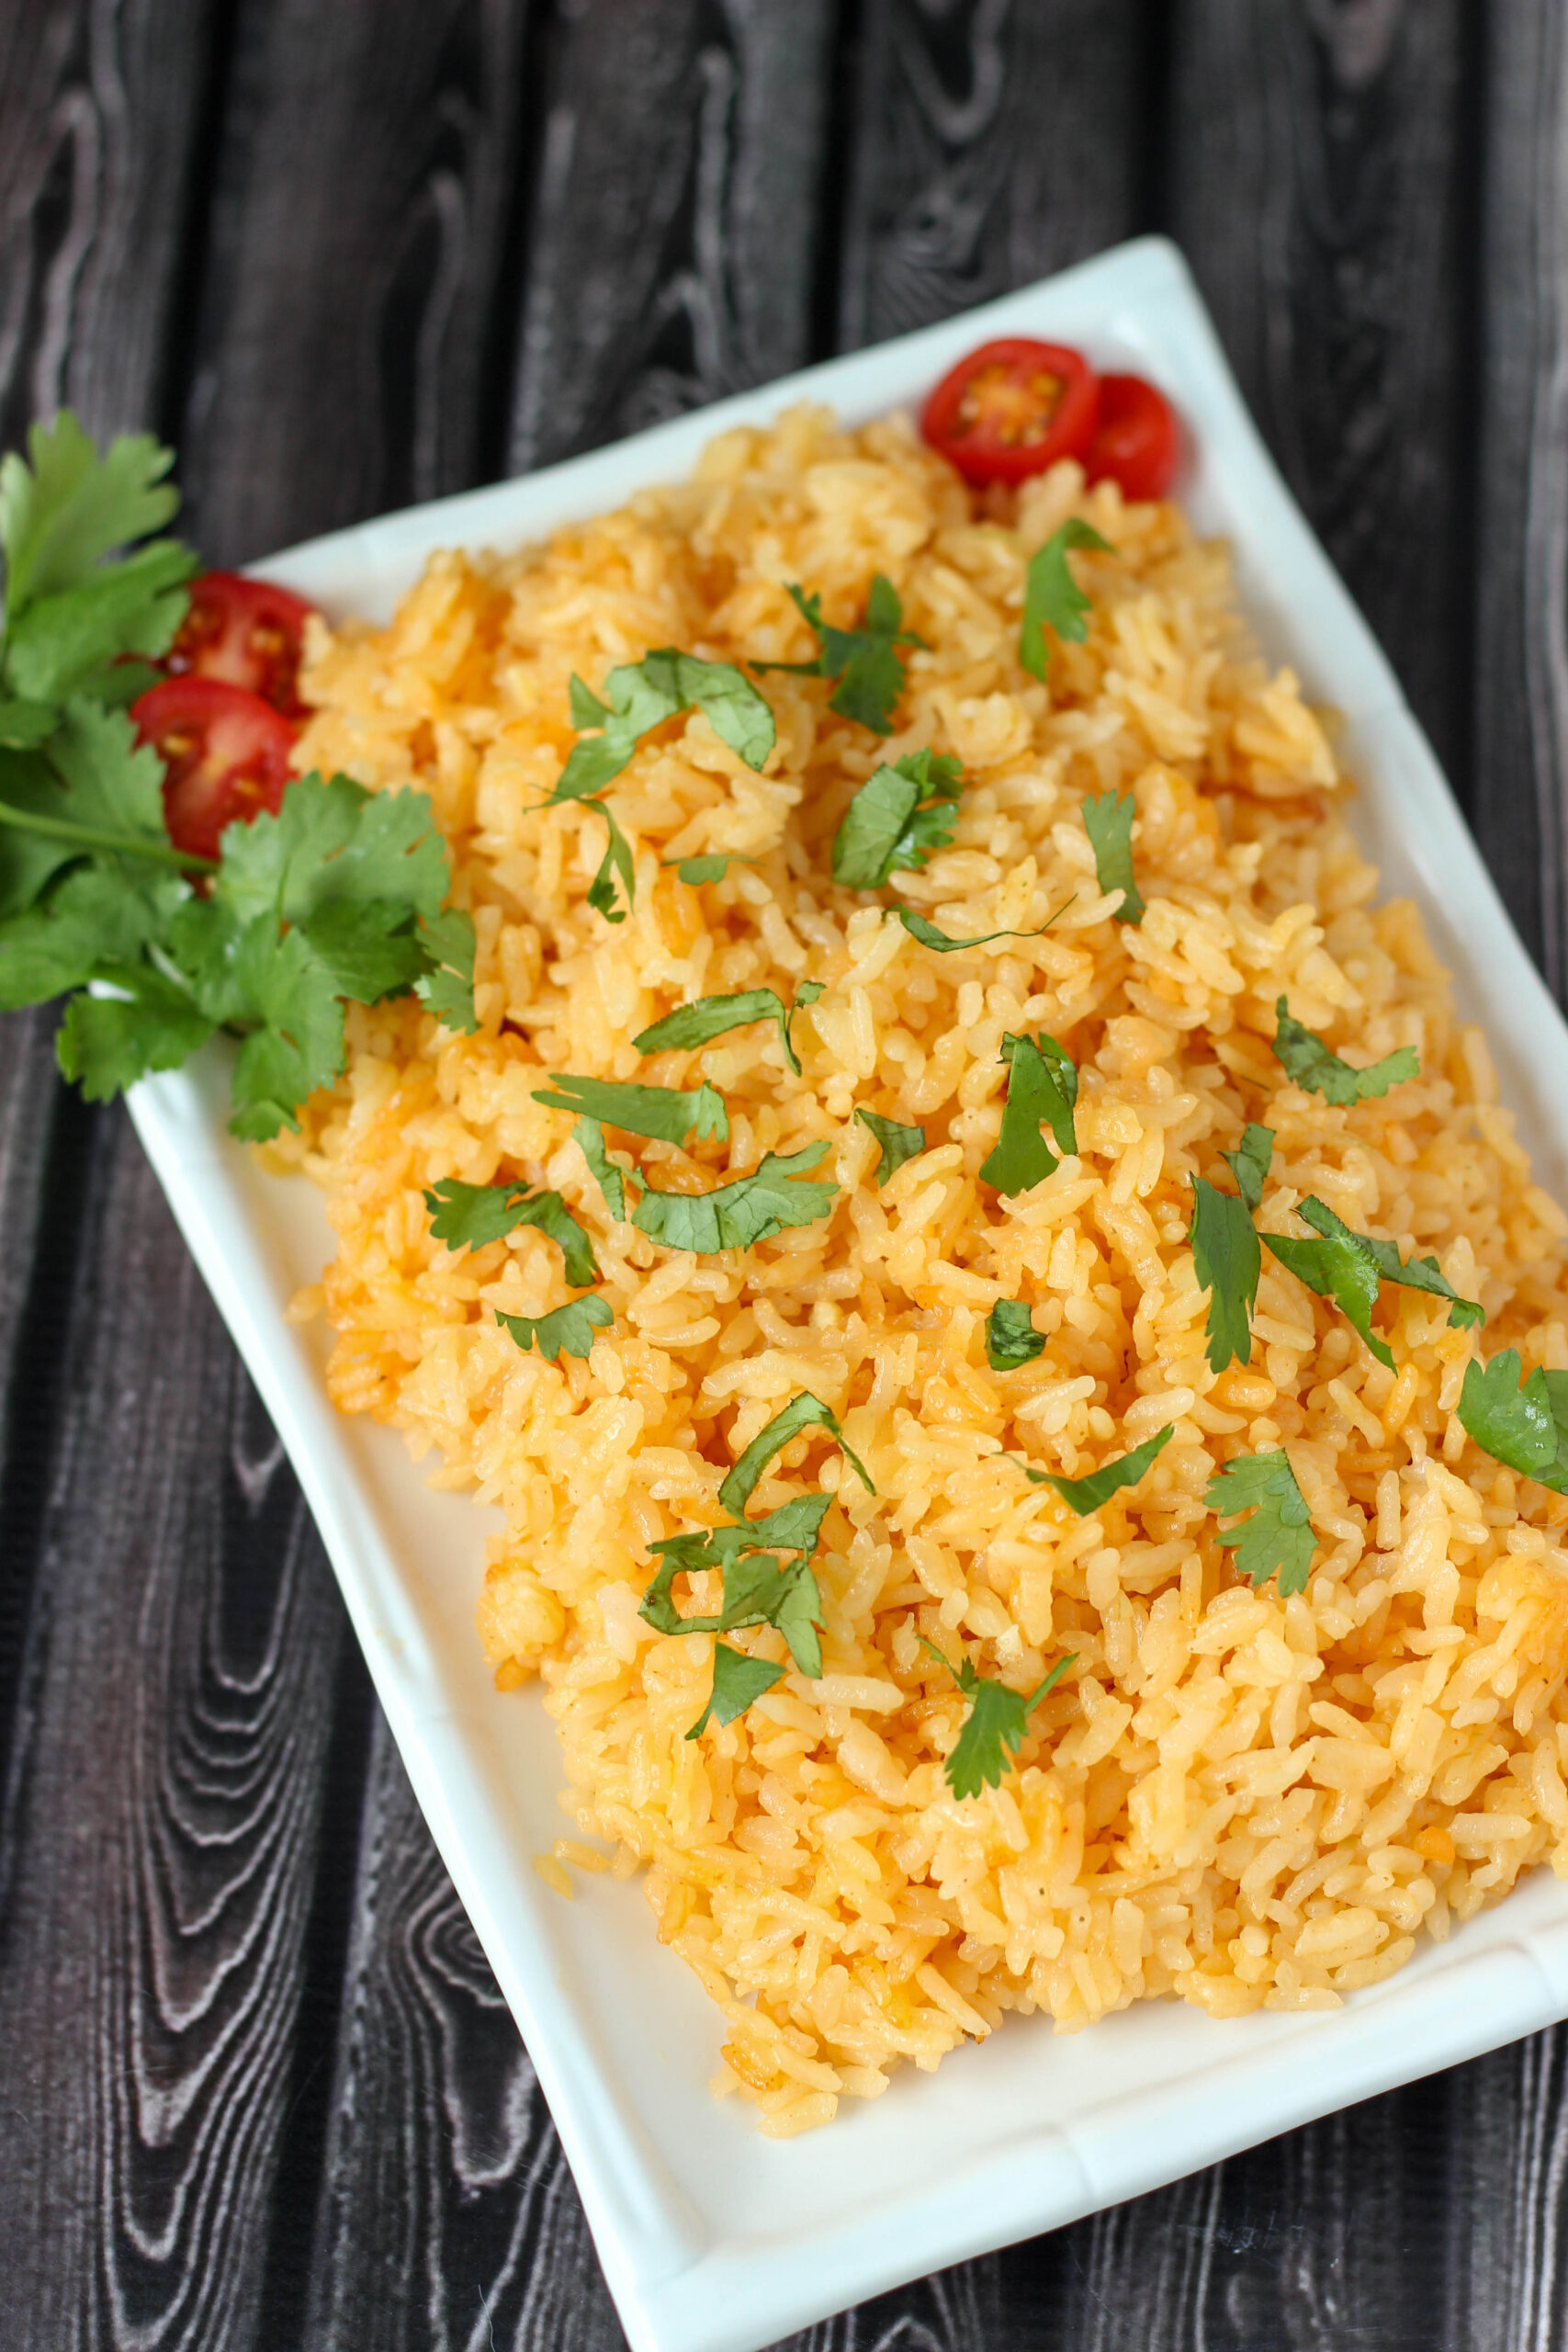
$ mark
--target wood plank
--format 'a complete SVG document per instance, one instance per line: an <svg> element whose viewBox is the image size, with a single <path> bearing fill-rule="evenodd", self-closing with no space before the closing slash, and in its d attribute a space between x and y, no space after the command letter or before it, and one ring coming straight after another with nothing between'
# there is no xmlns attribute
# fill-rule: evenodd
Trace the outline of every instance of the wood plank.
<svg viewBox="0 0 1568 2352"><path fill-rule="evenodd" d="M201 520L203 551L214 563L247 562L274 547L473 482L487 471L493 307L518 172L525 0L242 0L232 107L226 121L199 353L184 432L185 474Z"/></svg>
<svg viewBox="0 0 1568 2352"><path fill-rule="evenodd" d="M547 2352L612 2352L623 2343L574 2188L529 2060L426 1828L384 1723L378 1721L367 1792L346 2018L333 2098L333 2140L303 2341L316 2352L364 2346L367 2312L375 2312L377 2352L494 2342Z"/></svg>
<svg viewBox="0 0 1568 2352"><path fill-rule="evenodd" d="M180 223L211 43L211 0L179 0L107 12L75 5L12 6L0 12L0 448L17 445L29 422L69 403L99 435L155 421L162 393L162 348L182 265ZM0 1022L0 1228L6 1239L0 1260L0 1757L5 1751L27 1613L56 1366L48 1334L69 1273L89 1121L64 1113L52 1057L53 1016L42 1009ZM39 1344L17 1375L29 1302Z"/></svg>
<svg viewBox="0 0 1568 2352"><path fill-rule="evenodd" d="M7 2026L0 2250L8 2342L272 2346L298 2339L288 2252L317 2187L310 2120L329 2078L342 1980L333 1907L355 1850L364 1756L333 1742L333 1711L353 1693L342 1609L287 1464L207 1301L121 1114L94 1123L87 1250L57 1345L69 1367L0 1852L13 1892L0 1974ZM241 6L191 411L202 419L188 526L207 553L231 555L468 478L483 437L483 352L517 146L522 6L391 0L330 12Z"/></svg>
<svg viewBox="0 0 1568 2352"><path fill-rule="evenodd" d="M1145 118L1148 17L1136 0L963 0L940 7L925 0L870 0L863 12L840 297L839 344L847 349L884 340L1029 282L1122 239L1143 225L1146 201Z"/></svg>
<svg viewBox="0 0 1568 2352"><path fill-rule="evenodd" d="M1568 367L1568 42L1561 10L1538 1L1488 13L1486 156L1483 222L1480 531L1473 669L1475 831L1515 921L1561 1000L1568 991L1568 646L1564 642L1563 595L1568 566L1568 476L1562 461L1565 370Z"/></svg>
<svg viewBox="0 0 1568 2352"><path fill-rule="evenodd" d="M1461 0L1383 0L1340 10L1296 0L1184 0L1171 13L1173 53L1167 135L1168 223L1190 258L1246 396L1285 475L1375 630L1461 797L1468 789L1469 526L1474 484L1468 356L1475 326L1466 241L1474 198L1465 84L1474 66Z"/></svg>
<svg viewBox="0 0 1568 2352"><path fill-rule="evenodd" d="M524 473L702 402L784 374L809 356L818 184L823 167L830 73L831 0L644 0L629 12L620 0L581 0L564 17L549 67L547 111L507 469Z"/></svg>

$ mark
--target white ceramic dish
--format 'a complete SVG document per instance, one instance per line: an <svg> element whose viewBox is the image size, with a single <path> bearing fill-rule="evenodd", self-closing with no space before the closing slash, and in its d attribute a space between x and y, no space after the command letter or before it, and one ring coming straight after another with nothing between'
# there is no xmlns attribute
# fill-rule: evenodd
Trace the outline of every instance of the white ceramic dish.
<svg viewBox="0 0 1568 2352"><path fill-rule="evenodd" d="M263 1177L224 1132L227 1067L212 1049L189 1069L138 1087L131 1114L176 1216L299 1470L418 1798L530 2050L579 2185L609 2285L636 2352L747 2352L891 2285L1128 2198L1337 2107L1475 2054L1568 2014L1568 1889L1544 1874L1339 2012L1215 2023L1177 2004L1144 2004L1072 2039L1021 2019L925 2076L907 2070L874 2105L850 2102L831 2128L784 2145L760 2139L740 2105L710 2100L719 2019L681 1962L659 1950L638 1886L589 1879L569 1906L531 1869L562 1827L555 1738L536 1692L499 1697L483 1668L471 1623L490 1514L463 1498L431 1495L397 1437L330 1410L320 1381L321 1339L284 1320L285 1302L330 1256L329 1227L311 1189ZM381 520L275 558L261 569L338 613L386 616L431 549L456 544L513 546L685 471L712 433L809 396L856 422L913 401L967 348L995 334L1043 334L1154 378L1175 400L1196 448L1183 493L1201 524L1232 537L1245 599L1271 651L1294 662L1311 694L1345 713L1348 763L1363 783L1362 830L1392 890L1413 892L1497 1052L1504 1085L1546 1183L1568 1195L1568 1033L1512 931L1393 674L1260 446L1179 254L1146 240L934 328L738 398L539 475Z"/></svg>

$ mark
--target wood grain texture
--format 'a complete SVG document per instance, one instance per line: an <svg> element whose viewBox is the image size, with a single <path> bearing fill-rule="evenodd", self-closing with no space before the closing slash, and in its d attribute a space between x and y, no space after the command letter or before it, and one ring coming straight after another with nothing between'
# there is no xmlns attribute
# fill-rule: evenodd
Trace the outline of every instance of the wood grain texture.
<svg viewBox="0 0 1568 2352"><path fill-rule="evenodd" d="M1168 219L1191 263L1251 408L1295 492L1371 624L1461 797L1469 782L1466 704L1472 606L1468 544L1473 471L1469 363L1473 330L1467 139L1470 16L1460 0L1182 0L1172 11L1172 63L1166 152Z"/></svg>
<svg viewBox="0 0 1568 2352"><path fill-rule="evenodd" d="M495 296L519 157L519 84L528 12L522 0L241 0L233 87L204 283L197 369L183 432L186 478L201 517L203 552L214 563L237 563L293 540L472 481L482 471Z"/></svg>
<svg viewBox="0 0 1568 2352"><path fill-rule="evenodd" d="M1561 8L1532 5L1489 12L1483 198L1482 453L1474 674L1475 826L1480 843L1521 933L1561 999L1568 989L1568 902L1565 899L1565 797L1568 794L1568 39Z"/></svg>
<svg viewBox="0 0 1568 2352"><path fill-rule="evenodd" d="M572 0L563 9L552 50L507 471L523 473L690 407L788 372L809 357L819 189L829 106L831 0Z"/></svg>
<svg viewBox="0 0 1568 2352"><path fill-rule="evenodd" d="M333 2092L323 2196L305 2340L317 2352L359 2352L367 2310L378 2313L376 2352L447 2352L493 2342L530 2352L609 2352L623 2342L552 2124L517 2031L432 1842L384 1724L378 1722L368 1783L349 1974L351 1998Z"/></svg>
<svg viewBox="0 0 1568 2352"><path fill-rule="evenodd" d="M979 302L1120 241L1144 224L1147 161L1145 148L1146 11L1134 0L869 0L863 13L840 301L839 340L844 348L877 342Z"/></svg>
<svg viewBox="0 0 1568 2352"><path fill-rule="evenodd" d="M120 1113L97 1125L85 1250L65 1331L67 1384L0 1837L0 2011L7 2020L0 2091L1 2345L243 2346L265 2260L273 2148L282 2121L341 1609L293 1479Z"/></svg>

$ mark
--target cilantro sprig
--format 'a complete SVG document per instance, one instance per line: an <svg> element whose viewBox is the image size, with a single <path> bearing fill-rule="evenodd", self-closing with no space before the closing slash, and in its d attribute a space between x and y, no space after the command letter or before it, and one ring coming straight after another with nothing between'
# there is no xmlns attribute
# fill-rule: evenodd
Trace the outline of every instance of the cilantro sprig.
<svg viewBox="0 0 1568 2352"><path fill-rule="evenodd" d="M874 575L860 628L842 630L822 621L820 595L805 594L798 584L790 584L789 594L819 643L818 656L805 662L753 662L751 667L759 673L775 671L837 680L829 707L882 735L892 731L892 714L905 686L906 666L900 649L924 647L924 640L903 627L902 602L890 581L880 572Z"/></svg>
<svg viewBox="0 0 1568 2352"><path fill-rule="evenodd" d="M1568 1374L1538 1367L1521 1384L1519 1353L1509 1347L1484 1364L1474 1361L1467 1365L1458 1408L1460 1421L1469 1435L1499 1463L1558 1493L1568 1493Z"/></svg>
<svg viewBox="0 0 1568 2352"><path fill-rule="evenodd" d="M1271 1254L1317 1295L1329 1299L1343 1313L1380 1363L1395 1369L1392 1349L1371 1328L1370 1318L1383 1280L1449 1300L1450 1325L1467 1329L1484 1321L1484 1312L1477 1302L1462 1299L1450 1285L1434 1259L1402 1261L1393 1243L1353 1231L1321 1199L1309 1195L1299 1204L1297 1212L1315 1232L1313 1239L1266 1233L1262 1237Z"/></svg>
<svg viewBox="0 0 1568 2352"><path fill-rule="evenodd" d="M896 869L918 870L953 838L963 786L962 767L956 758L923 748L877 770L853 794L834 839L831 855L832 876L841 887L872 890L885 885Z"/></svg>
<svg viewBox="0 0 1568 2352"><path fill-rule="evenodd" d="M573 747L544 807L579 801L591 805L605 819L608 835L605 853L587 895L589 903L611 923L622 922L635 902L635 869L630 846L607 804L599 796L627 766L643 737L665 721L693 707L702 710L722 741L748 765L760 772L776 741L773 717L766 700L733 664L708 662L673 648L662 648L609 672L602 700L574 673L570 682L570 721L582 738ZM617 877L626 901L624 909L615 902Z"/></svg>
<svg viewBox="0 0 1568 2352"><path fill-rule="evenodd" d="M1307 1505L1297 1482L1288 1454L1281 1449L1236 1459L1222 1467L1207 1486L1204 1500L1219 1515L1249 1514L1218 1537L1220 1545L1235 1550L1235 1568L1258 1589L1278 1572L1280 1594L1286 1598L1305 1590L1317 1543Z"/></svg>
<svg viewBox="0 0 1568 2352"><path fill-rule="evenodd" d="M967 1658L955 1668L944 1654L922 1637L922 1646L943 1667L970 1704L957 1741L944 1762L944 1773L953 1793L960 1799L979 1796L986 1788L999 1786L1017 1757L1026 1735L1029 1716L1075 1662L1076 1653L1060 1657L1031 1693L1020 1693L995 1679L981 1676Z"/></svg>
<svg viewBox="0 0 1568 2352"><path fill-rule="evenodd" d="M1100 534L1078 518L1068 518L1030 559L1026 572L1024 606L1018 657L1023 668L1043 682L1047 677L1049 651L1044 631L1048 626L1061 640L1077 643L1086 640L1092 602L1075 582L1066 562L1069 549L1090 548L1108 553L1116 552Z"/></svg>
<svg viewBox="0 0 1568 2352"><path fill-rule="evenodd" d="M700 999L678 1008L635 1036L632 1042L638 1054L649 1055L670 1049L694 1049L734 1029L770 1019L776 1023L785 1059L794 1075L801 1076L801 1065L792 1042L793 1017L823 995L823 983L807 980L799 984L788 1007L773 989L761 989Z"/></svg>
<svg viewBox="0 0 1568 2352"><path fill-rule="evenodd" d="M1302 1090L1318 1093L1333 1106L1347 1107L1369 1099L1382 1097L1395 1085L1416 1078L1420 1069L1419 1057L1412 1047L1400 1047L1365 1069L1357 1069L1331 1051L1322 1040L1290 1015L1287 997L1280 995L1276 1003L1277 1029L1272 1050L1288 1075Z"/></svg>
<svg viewBox="0 0 1568 2352"><path fill-rule="evenodd" d="M1139 925L1146 908L1136 885L1130 838L1137 814L1135 797L1130 789L1123 797L1111 790L1099 796L1087 796L1082 804L1083 820L1094 853L1099 887L1105 896L1121 889L1122 899L1114 915L1115 922Z"/></svg>
<svg viewBox="0 0 1568 2352"><path fill-rule="evenodd" d="M1060 1162L1043 1139L1043 1127L1048 1125L1062 1155L1076 1155L1077 1148L1074 1114L1078 1090L1077 1069L1063 1047L1048 1035L1016 1037L1008 1033L1002 1040L1002 1058L1010 1065L998 1142L979 1170L982 1178L1002 1194L1020 1194L1050 1175Z"/></svg>

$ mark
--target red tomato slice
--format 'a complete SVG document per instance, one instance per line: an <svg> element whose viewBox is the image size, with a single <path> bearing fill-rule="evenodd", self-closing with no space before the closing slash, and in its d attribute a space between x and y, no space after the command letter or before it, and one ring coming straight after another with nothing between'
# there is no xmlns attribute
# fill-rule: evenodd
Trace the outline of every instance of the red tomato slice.
<svg viewBox="0 0 1568 2352"><path fill-rule="evenodd" d="M217 860L222 829L235 819L248 822L264 809L276 813L289 775L289 757L297 732L288 719L257 695L214 677L186 676L164 680L136 700L130 711L142 741L152 743L166 764L164 792L166 826L175 846L191 854Z"/></svg>
<svg viewBox="0 0 1568 2352"><path fill-rule="evenodd" d="M304 622L311 605L277 585L224 571L214 571L200 576L191 584L189 608L165 664L171 675L195 675L221 681L256 695L292 718L305 715L297 692Z"/></svg>
<svg viewBox="0 0 1568 2352"><path fill-rule="evenodd" d="M1089 483L1107 477L1116 479L1128 501L1148 501L1164 497L1174 481L1180 457L1180 435L1174 409L1156 387L1135 375L1109 374L1101 378L1099 423L1084 460Z"/></svg>
<svg viewBox="0 0 1568 2352"><path fill-rule="evenodd" d="M1012 338L989 342L967 356L939 383L928 400L921 421L922 435L972 483L1014 482L1042 471L1064 457L1081 456L1093 437L1098 414L1099 381L1087 361L1076 350L1025 339Z"/></svg>

